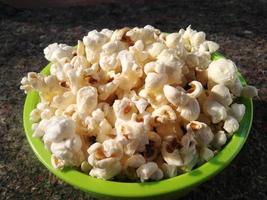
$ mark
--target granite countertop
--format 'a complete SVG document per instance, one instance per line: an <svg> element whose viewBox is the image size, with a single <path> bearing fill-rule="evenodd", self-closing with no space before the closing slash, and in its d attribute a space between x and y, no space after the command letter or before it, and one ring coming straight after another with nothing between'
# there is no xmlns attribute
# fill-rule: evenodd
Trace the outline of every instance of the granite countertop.
<svg viewBox="0 0 267 200"><path fill-rule="evenodd" d="M19 10L0 4L0 42L1 46L0 51L0 153L0 199L92 199L86 194L60 181L52 175L48 171L38 160L31 149L26 139L22 124L22 112L25 95L19 89L20 79L29 71L40 71L47 62L43 56L42 50L49 44L55 42L66 43L72 45L91 29L114 28L128 26L142 26L150 24L170 33L191 24L194 29L206 31L208 39L218 42L221 46L220 51L229 58L236 62L238 67L249 83L259 88L260 98L254 100L254 120L250 135L242 150L230 165L221 173L199 187L183 199L267 199L267 126L265 120L267 120L267 79L266 75L267 59L267 11L267 2L262 0L226 1L185 1L174 2L170 1L164 2L158 0L154 3L143 1L138 1L139 3L130 5L119 3L93 5L86 7L25 10Z"/></svg>

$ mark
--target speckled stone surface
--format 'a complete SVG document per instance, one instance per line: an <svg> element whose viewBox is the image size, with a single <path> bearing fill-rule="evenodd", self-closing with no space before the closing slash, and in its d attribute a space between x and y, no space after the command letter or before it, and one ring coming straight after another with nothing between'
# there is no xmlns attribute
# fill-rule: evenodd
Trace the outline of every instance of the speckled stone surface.
<svg viewBox="0 0 267 200"><path fill-rule="evenodd" d="M29 71L40 71L47 62L44 58L42 51L49 43L56 42L66 43L72 45L91 29L114 28L126 26L142 26L150 24L170 33L191 24L194 29L206 31L208 38L218 42L221 46L220 52L235 61L240 70L250 84L257 86L260 90L260 99L254 100L254 121L250 135L243 149L230 165L221 173L199 187L183 199L191 199L267 199L267 115L267 79L266 75L267 59L267 3L263 0L245 0L243 1L198 1L160 2L148 3L141 1L137 4L129 5L120 3L104 4L80 8L60 8L29 10L16 10L0 4L0 122L0 199L92 199L86 194L60 181L52 175L48 171L37 159L26 140L22 125L22 112L25 95L19 89L20 79Z"/></svg>

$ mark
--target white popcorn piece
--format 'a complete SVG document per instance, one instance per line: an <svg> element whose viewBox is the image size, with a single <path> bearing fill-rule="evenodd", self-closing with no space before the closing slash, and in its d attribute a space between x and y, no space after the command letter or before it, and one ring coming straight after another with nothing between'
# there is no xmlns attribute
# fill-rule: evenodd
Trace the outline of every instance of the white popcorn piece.
<svg viewBox="0 0 267 200"><path fill-rule="evenodd" d="M115 127L117 135L117 139L121 141L121 142L124 146L124 150L125 154L129 155L133 155L136 152L141 152L145 150L145 146L148 142L148 136L146 133L146 125L142 122L137 122L134 118L134 114L133 117L129 120L125 120L117 119L115 125Z"/></svg>
<svg viewBox="0 0 267 200"><path fill-rule="evenodd" d="M180 116L183 117L181 118L187 121L193 121L197 119L199 117L200 113L200 107L198 102L197 99L193 98L190 98L187 104L186 105L182 105L177 108L177 111L180 112Z"/></svg>
<svg viewBox="0 0 267 200"><path fill-rule="evenodd" d="M106 118L110 124L114 127L116 119L116 117L112 106L111 106L107 103L102 102L98 104L97 107L98 108L99 108L103 111Z"/></svg>
<svg viewBox="0 0 267 200"><path fill-rule="evenodd" d="M137 172L137 176L140 178L141 182L144 182L150 179L153 180L158 180L163 178L163 172L158 167L156 163L154 162L149 162L142 165L138 168L136 172Z"/></svg>
<svg viewBox="0 0 267 200"><path fill-rule="evenodd" d="M142 114L143 113L144 113L146 109L149 104L147 100L143 98L139 98L138 100L132 100L132 101L135 105L136 109L137 107L138 112Z"/></svg>
<svg viewBox="0 0 267 200"><path fill-rule="evenodd" d="M116 78L112 81L106 84L100 85L97 87L99 95L99 99L101 100L105 100L109 98L112 94L114 94L118 87L119 87L119 83L117 77L114 77Z"/></svg>
<svg viewBox="0 0 267 200"><path fill-rule="evenodd" d="M139 96L140 96L146 99L147 99L148 103L154 108L158 108L159 107L167 104L168 102L163 93L162 94L162 89L155 90L151 89L142 89L141 91L140 89Z"/></svg>
<svg viewBox="0 0 267 200"><path fill-rule="evenodd" d="M241 121L245 113L246 108L244 104L239 104L235 103L231 105L231 112L233 115L237 120L239 122Z"/></svg>
<svg viewBox="0 0 267 200"><path fill-rule="evenodd" d="M211 62L208 68L208 75L209 79L210 79L216 83L225 85L229 85L236 81L237 75L237 69L235 65L231 60L222 58Z"/></svg>
<svg viewBox="0 0 267 200"><path fill-rule="evenodd" d="M66 81L67 78L65 73L63 69L63 65L58 63L52 63L50 69L50 74L56 76L59 81Z"/></svg>
<svg viewBox="0 0 267 200"><path fill-rule="evenodd" d="M224 131L221 130L214 134L214 137L212 143L211 142L212 146L213 146L218 149L222 147L226 142L227 141L227 137Z"/></svg>
<svg viewBox="0 0 267 200"><path fill-rule="evenodd" d="M187 91L187 95L192 98L198 98L201 94L203 91L203 87L201 83L197 81L191 81L188 85L192 87L188 90Z"/></svg>
<svg viewBox="0 0 267 200"><path fill-rule="evenodd" d="M25 92L26 93L27 93L33 90L42 91L45 86L43 79L44 78L43 75L35 73L36 72L29 72L26 77L23 77L21 81L21 84L20 89L24 90Z"/></svg>
<svg viewBox="0 0 267 200"><path fill-rule="evenodd" d="M156 125L156 131L158 135L160 135L161 138L164 139L169 136L172 136L178 138L176 139L181 139L183 135L183 131L181 130L181 126L179 122L175 121L175 122L166 123L162 124L161 123Z"/></svg>
<svg viewBox="0 0 267 200"><path fill-rule="evenodd" d="M82 143L80 138L75 132L75 122L69 118L61 116L54 116L48 120L45 119L40 122L37 128L34 133L34 137L43 137L43 139L45 146L53 155L51 159L52 163L55 168L61 168L68 165L73 166L79 166L84 159L84 155L81 149L82 147Z"/></svg>
<svg viewBox="0 0 267 200"><path fill-rule="evenodd" d="M109 139L111 140L108 140L104 142L103 143L103 147L105 156L108 157L115 157L119 159L122 157L123 153L123 149L120 143L119 143L115 140Z"/></svg>
<svg viewBox="0 0 267 200"><path fill-rule="evenodd" d="M169 85L164 85L163 89L164 93L165 96L170 103L176 106L182 105L182 106L187 104L189 101L189 96L187 96L185 90L181 87L176 87L176 88Z"/></svg>
<svg viewBox="0 0 267 200"><path fill-rule="evenodd" d="M67 60L69 61L72 57L73 56L72 53L74 50L74 48L65 44L62 44L54 43L52 44L51 44L47 47L44 50L45 58L49 61L61 63L64 63L66 59Z"/></svg>
<svg viewBox="0 0 267 200"><path fill-rule="evenodd" d="M185 31L181 31L182 37L182 41L187 51L190 52L197 50L201 44L205 41L205 33L203 32L198 32L194 30L191 29L191 26L188 26Z"/></svg>
<svg viewBox="0 0 267 200"><path fill-rule="evenodd" d="M171 33L172 34L168 34L166 37L166 43L167 47L171 48L175 48L179 43L181 38L181 34L179 33Z"/></svg>
<svg viewBox="0 0 267 200"><path fill-rule="evenodd" d="M182 72L184 70L185 66L184 62L177 56L175 51L171 49L166 49L162 51L158 57L157 63L158 62L162 68L158 73L161 72L161 73L164 72L168 77L168 83L171 84L181 84Z"/></svg>
<svg viewBox="0 0 267 200"><path fill-rule="evenodd" d="M35 122L39 122L41 118L41 111L40 110L36 108L37 109L33 109L30 114L30 121Z"/></svg>
<svg viewBox="0 0 267 200"><path fill-rule="evenodd" d="M169 178L175 177L178 173L177 166L173 165L170 165L166 163L163 163L162 168L163 174L164 172L164 177Z"/></svg>
<svg viewBox="0 0 267 200"><path fill-rule="evenodd" d="M207 52L211 53L215 52L219 49L219 45L216 43L212 41L205 41L200 45L199 50L199 51L203 52Z"/></svg>
<svg viewBox="0 0 267 200"><path fill-rule="evenodd" d="M131 119L133 113L136 113L137 111L133 102L129 99L125 97L123 99L119 100L115 100L114 105L113 103L113 108L115 115L117 118L118 119L123 119L127 120Z"/></svg>
<svg viewBox="0 0 267 200"><path fill-rule="evenodd" d="M136 154L134 155L133 155L126 160L125 165L126 170L128 168L126 167L136 168L136 169L142 165L146 163L144 162L146 162L144 157L140 154Z"/></svg>
<svg viewBox="0 0 267 200"><path fill-rule="evenodd" d="M91 145L87 151L89 155L88 160L89 164L93 166L93 168L89 173L91 176L103 179L110 179L120 173L121 169L120 159L121 159L123 152L123 150L121 144L115 140L111 139L109 140L105 140L102 144L100 143L95 143Z"/></svg>
<svg viewBox="0 0 267 200"><path fill-rule="evenodd" d="M145 44L149 44L154 42L156 37L156 34L159 34L159 30L158 30L151 26L149 26L142 28L138 28L136 27L132 29L129 30L126 34L126 36L130 37L132 41L137 42L135 41L142 40Z"/></svg>
<svg viewBox="0 0 267 200"><path fill-rule="evenodd" d="M79 116L83 119L87 116L96 108L98 100L97 101L98 96L97 91L94 87L88 86L80 89L77 94L77 100L76 98L77 104L77 112Z"/></svg>
<svg viewBox="0 0 267 200"><path fill-rule="evenodd" d="M121 166L119 162L115 162L115 158L108 163L110 164L109 167L103 168L95 168L91 169L90 173L89 174L90 176L95 177L101 179L107 180L111 179L115 176L119 174L121 170Z"/></svg>
<svg viewBox="0 0 267 200"><path fill-rule="evenodd" d="M111 124L105 119L103 120L99 123L98 134L97 132L96 136L97 134L96 141L103 143L105 141L116 137L115 131L112 128ZM97 126L97 123L94 125Z"/></svg>
<svg viewBox="0 0 267 200"><path fill-rule="evenodd" d="M218 102L225 106L229 106L233 101L232 97L229 90L225 85L219 84L212 87L211 92L212 97Z"/></svg>
<svg viewBox="0 0 267 200"><path fill-rule="evenodd" d="M135 154L131 156L125 161L124 165L123 169L124 167L124 172L128 178L133 179L137 179L138 177L136 171L136 169L140 167L142 165L146 163L146 161L144 157L140 154Z"/></svg>
<svg viewBox="0 0 267 200"><path fill-rule="evenodd" d="M104 44L108 42L108 37L104 34L95 30L88 32L88 35L83 38L83 42L85 46L86 56L88 62L92 63L92 64L97 62L99 59L100 54L101 50L101 48Z"/></svg>
<svg viewBox="0 0 267 200"><path fill-rule="evenodd" d="M237 120L235 118L231 116L227 116L227 117L225 121L223 127L225 131L226 129L227 133L229 133L231 135L236 131L239 129L239 124Z"/></svg>
<svg viewBox="0 0 267 200"><path fill-rule="evenodd" d="M118 41L111 41L102 46L102 52L100 53L99 64L102 69L107 72L110 71L119 69L119 64L117 58L118 53L123 50L126 49L126 45L122 42Z"/></svg>
<svg viewBox="0 0 267 200"><path fill-rule="evenodd" d="M121 81L120 79L119 89L120 88L124 90L130 90L135 87L138 83L139 79L142 77L143 73L143 71L141 67L136 61L133 53L126 50L122 50L124 51L120 51L117 57L122 69L120 77Z"/></svg>
<svg viewBox="0 0 267 200"><path fill-rule="evenodd" d="M152 72L151 72L147 74L145 81L145 88L147 89L154 90L156 91L161 89L166 82L167 78L165 74L160 74Z"/></svg>
<svg viewBox="0 0 267 200"><path fill-rule="evenodd" d="M190 132L194 133L194 137L199 145L204 146L206 146L211 143L214 137L214 136L209 126L208 126L204 123L197 121L191 121L191 122L187 124L186 128L188 132Z"/></svg>
<svg viewBox="0 0 267 200"><path fill-rule="evenodd" d="M76 97L72 92L68 91L62 94L63 95L58 95L54 96L51 102L51 107L61 111L64 112L69 105L77 103L76 102Z"/></svg>
<svg viewBox="0 0 267 200"><path fill-rule="evenodd" d="M111 37L111 41L120 41L128 43L128 45L130 45L129 43L133 43L133 41L127 36L126 35L127 31L128 31L131 29L127 27L123 27L125 28L117 29L113 32Z"/></svg>
<svg viewBox="0 0 267 200"><path fill-rule="evenodd" d="M258 90L257 88L253 86L248 85L243 88L241 96L249 98L258 97Z"/></svg>
<svg viewBox="0 0 267 200"><path fill-rule="evenodd" d="M241 96L241 95L243 88L241 81L240 81L238 77L234 82L229 84L228 87L232 94L237 97Z"/></svg>
<svg viewBox="0 0 267 200"><path fill-rule="evenodd" d="M147 58L148 60L149 54L147 51L144 51L144 42L143 44L142 40L137 40L139 41L136 41L134 45L129 47L129 51L134 54L135 58L137 62L138 63L140 64L146 62Z"/></svg>
<svg viewBox="0 0 267 200"><path fill-rule="evenodd" d="M204 161L208 161L215 156L214 155L214 154L212 150L206 147L202 148L201 147L199 158L200 156L200 159Z"/></svg>
<svg viewBox="0 0 267 200"><path fill-rule="evenodd" d="M156 109L152 112L152 118L154 118L156 122L165 123L171 121L175 121L177 118L175 111L169 106L167 105L163 105L165 106L162 106Z"/></svg>
<svg viewBox="0 0 267 200"><path fill-rule="evenodd" d="M192 132L188 132L182 137L181 142L182 147L180 150L180 154L183 160L183 169L186 171L191 170L197 163L199 159L199 156L196 149L197 141L196 141Z"/></svg>
<svg viewBox="0 0 267 200"><path fill-rule="evenodd" d="M178 144L175 137L174 137L168 136L165 141L162 142L162 145L161 152L163 159L168 163L166 164L177 166L182 166L183 164L183 160L180 154L180 150L178 148Z"/></svg>
<svg viewBox="0 0 267 200"><path fill-rule="evenodd" d="M215 101L211 99L207 99L204 103L203 105L203 109L204 113L212 117L212 123L214 123L216 124L223 120L225 120L227 116L226 108L222 105L216 101Z"/></svg>
<svg viewBox="0 0 267 200"><path fill-rule="evenodd" d="M156 42L154 43L153 43L147 46L147 51L152 58L157 58L163 50L167 48L165 44L164 43Z"/></svg>
<svg viewBox="0 0 267 200"><path fill-rule="evenodd" d="M105 29L103 29L99 32L103 34L108 38L111 38L113 33L114 33L114 31L109 29L103 28Z"/></svg>

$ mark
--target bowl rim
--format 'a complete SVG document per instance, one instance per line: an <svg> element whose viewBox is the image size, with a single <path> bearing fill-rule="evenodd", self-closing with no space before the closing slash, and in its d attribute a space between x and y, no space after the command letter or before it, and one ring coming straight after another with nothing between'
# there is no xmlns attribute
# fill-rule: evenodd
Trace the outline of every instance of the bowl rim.
<svg viewBox="0 0 267 200"><path fill-rule="evenodd" d="M36 156L48 170L61 179L73 186L91 194L91 195L100 197L135 198L149 197L169 194L178 192L182 192L186 190L194 187L206 181L224 169L235 157L241 149L245 142L249 134L252 125L253 115L253 103L251 98L240 98L240 100L246 107L246 112L240 124L239 130L235 132L229 142L210 160L202 165L191 171L171 178L158 181L141 183L137 182L133 183L112 181L97 179L83 173L73 168L68 167L62 170L57 170L53 168L50 161L51 157L50 151L46 150L40 138L33 138L32 135L31 124L29 117L31 110L35 108L36 105L39 101L39 97L37 92L28 92L24 105L23 116L23 123L26 136L28 141ZM216 53L212 53L212 60L223 58L222 54ZM41 71L44 75L49 73L51 63L50 63ZM240 73L239 76L240 80L243 85L247 85L245 80Z"/></svg>

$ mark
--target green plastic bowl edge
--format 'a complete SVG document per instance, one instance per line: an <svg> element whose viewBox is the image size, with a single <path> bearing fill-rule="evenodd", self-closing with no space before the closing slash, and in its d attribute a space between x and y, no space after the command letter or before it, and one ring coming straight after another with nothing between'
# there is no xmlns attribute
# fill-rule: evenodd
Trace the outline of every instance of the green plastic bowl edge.
<svg viewBox="0 0 267 200"><path fill-rule="evenodd" d="M38 158L52 173L69 184L90 194L95 197L114 199L120 198L123 199L143 198L144 199L172 195L181 196L188 192L200 184L206 181L217 174L227 166L231 162L241 149L245 142L249 134L252 125L253 115L253 106L252 99L244 98L240 98L238 101L246 105L246 112L240 124L239 130L235 133L226 146L213 158L204 164L190 172L168 179L155 182L136 183L116 182L103 180L94 178L72 168L67 168L61 171L53 168L50 161L51 155L48 150L46 150L41 139L32 137L31 123L29 117L30 112L35 108L39 100L38 92L30 92L27 96L25 101L23 115L23 123L27 139L31 147ZM49 74L50 64L48 64L42 71L43 74ZM218 53L212 54L212 59L215 60L223 57ZM243 85L247 85L244 79L239 73L239 77Z"/></svg>

